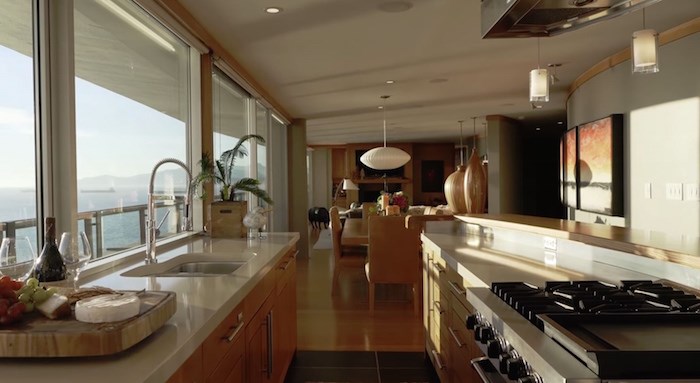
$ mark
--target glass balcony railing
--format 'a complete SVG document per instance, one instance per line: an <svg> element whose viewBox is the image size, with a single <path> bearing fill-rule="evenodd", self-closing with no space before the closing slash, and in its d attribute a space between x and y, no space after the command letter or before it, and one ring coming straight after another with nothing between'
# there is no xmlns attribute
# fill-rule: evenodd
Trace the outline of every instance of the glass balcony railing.
<svg viewBox="0 0 700 383"><path fill-rule="evenodd" d="M93 259L107 257L145 244L146 232L145 222L146 218L147 204L82 212L78 213L78 231L85 231L92 247ZM0 222L0 229L3 237L25 238L30 244L30 248L25 247L17 249L19 258L22 251L33 251L36 255L40 251L35 233L37 224L35 219L24 219L12 221ZM156 217L160 219L166 218L159 231L159 238L167 237L181 232L184 203L180 198L172 204L156 206Z"/></svg>

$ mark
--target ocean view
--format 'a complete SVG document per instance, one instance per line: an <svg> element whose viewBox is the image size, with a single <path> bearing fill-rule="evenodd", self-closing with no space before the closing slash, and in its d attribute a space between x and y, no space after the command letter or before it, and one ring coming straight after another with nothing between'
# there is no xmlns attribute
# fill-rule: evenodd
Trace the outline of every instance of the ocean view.
<svg viewBox="0 0 700 383"><path fill-rule="evenodd" d="M147 198L147 191L145 187L140 188L128 187L109 187L107 188L85 188L78 192L78 212L84 212L120 208L124 208L146 204ZM104 216L102 220L102 251L104 255L118 251L138 245L140 240L139 225L139 211L134 211ZM36 215L34 190L15 188L0 188L0 222L34 219ZM37 248L36 227L17 229L16 238L27 237L35 252L41 251ZM161 228L162 235L175 232L177 228L176 215L171 213ZM156 213L159 221L169 207L160 207ZM78 230L84 231L83 222L78 221ZM93 221L92 238L96 238L95 226ZM94 251L96 245L92 243Z"/></svg>

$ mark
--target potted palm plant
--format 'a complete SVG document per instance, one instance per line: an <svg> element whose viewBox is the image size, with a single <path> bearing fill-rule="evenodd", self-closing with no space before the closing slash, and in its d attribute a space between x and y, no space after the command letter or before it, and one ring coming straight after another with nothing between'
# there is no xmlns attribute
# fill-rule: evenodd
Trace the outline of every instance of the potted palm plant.
<svg viewBox="0 0 700 383"><path fill-rule="evenodd" d="M235 180L233 173L236 159L243 158L248 154L243 144L249 140L254 139L262 143L266 142L262 136L253 134L242 136L233 148L223 152L218 160L213 160L208 153L203 154L200 164L200 173L193 179L193 186L198 195L205 198L205 192L199 193L200 186L210 182L220 186L219 196L221 200L211 202L209 206L210 223L208 228L212 237L242 237L246 235L246 231L242 224L242 220L247 211L247 201L235 201L236 191L249 192L269 204L274 203L266 191L260 188L260 181L253 178L245 177Z"/></svg>

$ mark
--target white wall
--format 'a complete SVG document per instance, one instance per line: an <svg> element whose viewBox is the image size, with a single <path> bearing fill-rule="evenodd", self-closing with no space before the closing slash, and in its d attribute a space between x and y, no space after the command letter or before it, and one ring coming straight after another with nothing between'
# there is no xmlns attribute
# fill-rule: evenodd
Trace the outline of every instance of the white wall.
<svg viewBox="0 0 700 383"><path fill-rule="evenodd" d="M688 200L670 200L666 198L666 187L667 183L700 184L700 82L700 32L660 47L660 73L646 75L632 74L628 60L598 75L584 84L572 94L568 102L568 125L574 126L616 113L624 113L624 160L625 214L627 223L631 228L649 230L697 237L700 232L700 202ZM650 183L652 190L651 199L645 198L644 188L646 183Z"/></svg>

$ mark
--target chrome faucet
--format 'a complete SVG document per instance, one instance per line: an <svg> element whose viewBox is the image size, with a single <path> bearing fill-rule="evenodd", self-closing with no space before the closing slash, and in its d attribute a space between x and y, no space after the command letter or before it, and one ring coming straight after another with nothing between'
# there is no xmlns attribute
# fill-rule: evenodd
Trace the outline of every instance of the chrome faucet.
<svg viewBox="0 0 700 383"><path fill-rule="evenodd" d="M162 222L156 226L155 215L155 201L174 198L171 196L154 194L154 183L157 170L160 166L166 163L172 163L178 165L184 169L187 174L187 193L185 197L184 218L182 228L183 231L192 231L192 208L191 204L192 198L192 191L191 186L192 176L190 171L186 165L181 161L173 158L168 158L158 161L152 170L148 190L146 228L146 251L145 264L157 263L156 254L156 248L155 246L158 229Z"/></svg>

